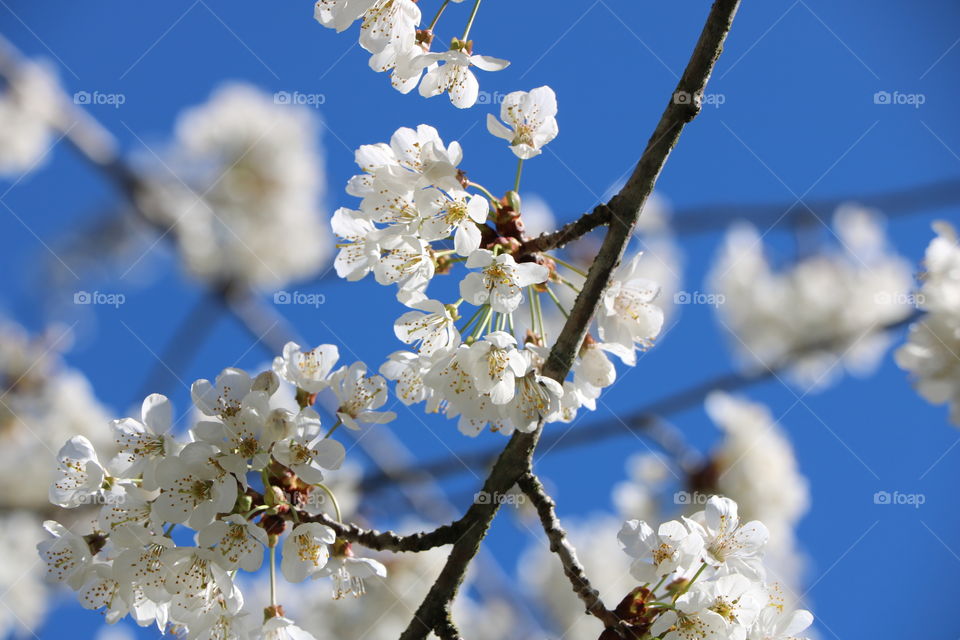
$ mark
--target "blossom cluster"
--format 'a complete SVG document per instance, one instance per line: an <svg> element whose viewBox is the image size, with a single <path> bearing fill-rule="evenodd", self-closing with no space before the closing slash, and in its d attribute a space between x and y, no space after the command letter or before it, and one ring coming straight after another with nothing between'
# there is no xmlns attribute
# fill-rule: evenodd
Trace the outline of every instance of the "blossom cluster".
<svg viewBox="0 0 960 640"><path fill-rule="evenodd" d="M32 170L42 163L52 143L51 124L59 115L58 106L61 102L61 91L53 72L40 62L25 61L17 67L15 76L6 78L5 90L0 93L0 175L16 176Z"/></svg>
<svg viewBox="0 0 960 640"><path fill-rule="evenodd" d="M106 450L111 450L109 434L104 428L109 416L95 396L87 378L64 363L62 353L70 342L69 332L63 327L52 327L38 335L33 335L14 322L3 319L0 323L0 380L4 381L0 407L0 482L9 487L18 486L18 490L5 492L0 499L0 539L9 551L0 569L0 591L4 592L4 607L0 607L0 636L29 635L41 622L51 600L48 586L44 584L43 573L35 561L34 547L43 537L36 514L50 510L46 485L55 477L49 451L54 451L71 435L84 434ZM25 477L33 478L34 482L22 482Z"/></svg>
<svg viewBox="0 0 960 640"><path fill-rule="evenodd" d="M191 388L194 407L201 414L182 441L172 433L173 413L169 399L156 393L145 398L140 417L112 421L117 454L104 462L87 437L75 436L58 453L58 475L49 489L50 502L67 510L97 504L100 512L87 531L75 531L53 520L44 524L51 538L37 545L50 581L64 583L76 591L84 608L104 610L108 623L130 616L142 627L155 623L163 631L174 629L189 639L266 637L303 639L312 637L287 618L273 588L261 624L245 607L237 572L257 572L267 554L272 585L276 578L276 547L283 549L279 570L289 582L332 577L334 597L364 593L364 578L387 575L384 566L375 559L356 557L351 546L317 517L332 503L334 518L341 519L335 494L324 482L327 472L338 469L346 456L344 446L330 436L340 425L357 430L361 424L389 422L395 414L378 410L387 400L384 378L367 374L362 362L334 369L340 354L330 344L305 352L291 342L270 370L253 377L238 369L225 369L214 382L199 379ZM325 434L318 414L311 407L320 392L329 392L335 396L337 421ZM296 387L297 410L274 406L282 379Z"/></svg>
<svg viewBox="0 0 960 640"><path fill-rule="evenodd" d="M390 72L392 87L403 93L408 93L418 86L421 96L430 97L446 93L457 108L469 108L477 102L480 85L470 68L474 67L486 71L498 71L508 67L509 61L473 53L473 41L468 38L477 12L479 1L474 7L461 37L451 39L448 51L431 52L435 27L451 0L443 0L429 26L421 29L421 10L416 0L317 0L313 15L321 25L342 32L356 22L360 22L359 44L372 55L368 64L375 72ZM464 0L452 0L456 4Z"/></svg>
<svg viewBox="0 0 960 640"><path fill-rule="evenodd" d="M926 270L918 297L919 305L926 313L922 319L910 327L907 343L897 350L895 357L898 364L915 376L915 388L926 400L934 404L948 404L950 408L950 421L960 427L960 324L960 240L954 227L946 222L939 222L934 225L937 235L928 246L924 261Z"/></svg>
<svg viewBox="0 0 960 640"><path fill-rule="evenodd" d="M663 523L655 530L644 521L632 520L625 522L618 535L622 548L632 559L630 575L640 583L618 607L637 637L651 636L671 640L698 638L777 640L796 639L812 622L812 615L806 610L787 611L777 584L767 584L763 556L769 533L761 521L741 522L737 503L725 497L713 496L707 502L704 510L687 517Z"/></svg>
<svg viewBox="0 0 960 640"><path fill-rule="evenodd" d="M741 224L731 230L711 275L713 289L718 295L717 311L722 324L734 335L734 348L748 365L767 367L790 362L790 375L803 387L811 390L831 383L845 368L854 374L867 375L875 369L889 345L890 337L876 329L907 317L911 311L912 270L909 263L889 249L879 214L850 204L836 210L833 232L841 246L839 250L820 252L805 256L785 270L776 270L766 258L761 236L751 225Z"/></svg>
<svg viewBox="0 0 960 640"><path fill-rule="evenodd" d="M329 232L319 206L325 188L322 157L316 141L319 127L315 116L307 106L276 103L275 97L247 84L231 83L217 89L206 103L185 110L178 118L172 147L157 176L150 176L146 212L155 212L156 222L172 230L187 268L197 277L217 284L229 282L255 287L278 286L314 275L330 256ZM171 167L176 167L176 174L170 178Z"/></svg>
<svg viewBox="0 0 960 640"><path fill-rule="evenodd" d="M539 423L572 419L581 407L593 409L600 390L612 384L617 374L608 353L632 366L637 348L649 348L663 325L663 311L653 303L660 288L638 274L639 254L625 264L604 294L597 321L596 337L587 338L573 367L573 378L562 384L542 374L547 342L541 297L546 296L566 313L553 287L566 286L578 291L585 274L556 255L524 251L526 236L517 184L500 199L460 169L464 151L456 141L446 145L433 126L398 129L389 142L362 146L356 151L356 162L363 172L350 179L346 191L361 200L358 209L341 208L333 215L332 229L341 240L335 266L338 276L354 282L372 273L378 284L397 287L397 299L411 310L398 317L393 327L397 338L413 348L392 353L379 371L396 384L396 397L407 405L425 402L427 411L458 418L460 431L474 436L487 425L506 434L534 430ZM503 122L490 123L492 133L507 140L521 164L556 135L556 100L548 86L510 95L500 109ZM459 299L450 302L431 298L426 289L436 274L453 274L461 264L466 270L459 282ZM470 315L462 312L466 306L476 307Z"/></svg>

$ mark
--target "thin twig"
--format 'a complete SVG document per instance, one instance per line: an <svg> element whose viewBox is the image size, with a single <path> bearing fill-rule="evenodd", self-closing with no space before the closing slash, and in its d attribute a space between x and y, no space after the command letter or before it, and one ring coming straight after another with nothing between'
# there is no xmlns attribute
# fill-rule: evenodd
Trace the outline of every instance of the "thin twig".
<svg viewBox="0 0 960 640"><path fill-rule="evenodd" d="M547 493L539 479L532 473L527 473L519 479L518 484L523 493L529 498L535 507L550 544L550 550L559 557L565 574L571 583L574 591L584 604L587 612L601 620L606 628L613 628L619 625L619 620L613 612L606 608L600 598L598 591L592 587L578 558L575 549L568 539L565 531L562 527L555 511L555 502Z"/></svg>
<svg viewBox="0 0 960 640"><path fill-rule="evenodd" d="M465 518L439 527L433 530L404 535L389 531L382 532L372 529L364 529L352 523L341 523L323 513L312 516L301 513L299 517L301 522L314 522L323 524L334 530L338 537L374 550L400 552L419 552L454 543L458 540L469 525Z"/></svg>

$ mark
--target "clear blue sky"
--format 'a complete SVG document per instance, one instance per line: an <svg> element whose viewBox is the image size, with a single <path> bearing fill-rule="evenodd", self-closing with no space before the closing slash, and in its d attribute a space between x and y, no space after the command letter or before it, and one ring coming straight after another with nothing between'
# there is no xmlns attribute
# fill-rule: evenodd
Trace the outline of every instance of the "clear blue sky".
<svg viewBox="0 0 960 640"><path fill-rule="evenodd" d="M672 156L657 188L683 210L701 204L768 202L872 192L960 175L957 72L960 68L960 5L953 1L746 0L709 90L726 96L723 106L705 109ZM385 140L398 127L430 122L448 139L459 138L466 151L465 166L491 184L507 184L516 165L482 124L487 108L455 111L446 100L401 96L369 69L354 32L339 36L313 22L311 2L262 3L249 0L46 2L0 0L0 30L27 53L52 58L68 90L125 94L123 107L95 106L90 110L136 155L164 140L180 108L202 102L221 80L243 79L271 91L323 92L330 210L350 202L341 187L355 171L351 151L360 144ZM810 596L823 638L958 637L955 576L960 567L960 517L954 492L960 478L958 432L946 424L946 412L921 402L888 357L876 376L867 381L849 380L796 406L794 393L775 380L753 388L749 397L769 403L791 435L812 488L812 510L799 529L801 542L811 557ZM480 73L481 89L504 92L549 84L558 93L560 134L546 153L525 166L525 189L543 195L564 220L588 209L633 165L674 86L706 16L708 1L590 0L570 2L489 0L472 30L478 51L512 60L512 66L497 74ZM158 352L202 293L161 251L145 283L91 277L73 288L122 290L129 302L118 310L101 308L78 325L78 342L68 360L91 378L101 398L118 414L126 411L155 360L142 341ZM623 382L610 389L598 420L732 367L710 309L688 306L679 323ZM60 146L48 166L10 190L2 199L52 248L116 200L108 185ZM285 310L309 343L340 342L373 366L397 346L389 326L399 311L389 290L370 284L324 283L324 307ZM556 486L564 518L609 507L608 488L623 477L623 460L643 447L628 436L545 457L538 468ZM39 327L63 298L51 302L40 271L49 256L41 243L12 216L0 209L0 246L5 276L0 283L0 309L25 325ZM226 365L258 366L269 354L249 347L251 340L234 321L224 318L179 378L211 377ZM391 427L424 459L501 440L491 433L469 443L442 419L430 422L441 443L403 414ZM930 237L929 222L938 216L957 219L956 208L895 220L889 228L900 252L916 263ZM716 234L684 239L687 289L697 290L717 246ZM97 618L70 605L39 634L41 638L88 637ZM700 407L674 417L693 443L705 449L718 437ZM878 490L925 493L921 509L874 506L872 495ZM515 561L517 531L503 521L489 541L508 567ZM923 107L873 104L876 91L925 94ZM474 489L470 477L457 480L452 493L462 504ZM172 394L183 408L189 396L175 381ZM774 232L772 242L786 248L791 239ZM436 0L422 0L427 13Z"/></svg>

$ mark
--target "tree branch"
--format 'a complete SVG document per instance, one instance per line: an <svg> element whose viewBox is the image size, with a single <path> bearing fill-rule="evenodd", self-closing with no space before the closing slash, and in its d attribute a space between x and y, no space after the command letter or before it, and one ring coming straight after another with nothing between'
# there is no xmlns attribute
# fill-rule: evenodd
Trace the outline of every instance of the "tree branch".
<svg viewBox="0 0 960 640"><path fill-rule="evenodd" d="M682 77L633 173L622 190L608 203L611 217L608 230L599 254L590 269L582 290L543 368L543 375L562 381L568 373L606 288L629 240L633 228L670 152L676 144L683 127L698 114L703 91L719 56L741 0L715 0L702 32ZM542 423L533 433L515 433L495 463L482 489L491 499L473 504L464 516L471 526L454 545L446 564L407 628L400 636L401 640L422 640L432 631L437 630L448 617L450 604L456 595L468 565L476 553L499 507L498 497L510 489L523 474L530 472L532 455L542 433ZM682 93L688 94L688 100L677 99Z"/></svg>
<svg viewBox="0 0 960 640"><path fill-rule="evenodd" d="M420 552L446 545L455 543L470 525L465 518L443 525L434 530L406 535L400 535L392 531L381 532L373 529L364 529L354 524L338 522L325 514L311 515L299 514L300 522L314 522L326 525L335 531L338 537L378 551L408 552Z"/></svg>
<svg viewBox="0 0 960 640"><path fill-rule="evenodd" d="M565 574L570 581L574 591L584 604L587 612L601 620L607 628L616 628L620 622L617 616L611 611L607 609L601 600L598 591L592 587L576 554L576 550L567 538L566 533L560 523L555 511L555 502L547 493L539 479L532 473L527 473L518 480L519 487L534 505L550 544L550 550L559 556Z"/></svg>
<svg viewBox="0 0 960 640"><path fill-rule="evenodd" d="M555 232L542 234L536 238L530 239L523 243L519 251L521 253L533 253L546 251L563 246L579 238L600 226L608 224L611 217L611 211L606 204L599 204L590 212L583 215L575 221L568 223Z"/></svg>

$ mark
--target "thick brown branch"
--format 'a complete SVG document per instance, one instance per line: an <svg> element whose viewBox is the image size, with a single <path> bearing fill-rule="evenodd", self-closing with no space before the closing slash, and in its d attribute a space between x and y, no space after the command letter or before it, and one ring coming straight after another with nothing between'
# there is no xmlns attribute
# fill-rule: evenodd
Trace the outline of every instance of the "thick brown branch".
<svg viewBox="0 0 960 640"><path fill-rule="evenodd" d="M521 477L518 483L521 489L534 505L550 544L550 550L559 557L565 574L571 583L574 591L584 604L587 612L601 620L606 628L615 628L620 624L617 616L611 611L607 609L601 600L598 591L592 587L578 558L574 547L569 541L565 532L560 523L555 511L555 503L536 476L531 472Z"/></svg>
<svg viewBox="0 0 960 640"><path fill-rule="evenodd" d="M602 297L620 260L633 228L670 152L676 144L683 126L697 115L702 95L741 0L716 0L685 71L633 174L624 187L610 202L610 224L600 252L590 269L583 288L544 366L543 374L560 381L566 377ZM531 457L542 432L542 425L531 433L518 433L513 436L496 462L482 489L492 499L473 504L464 516L471 526L454 545L446 564L407 628L401 636L401 640L420 640L439 627L449 614L449 607L456 594L468 565L476 553L498 509L499 495L509 490L523 475L531 471ZM682 92L687 94L687 100L678 99Z"/></svg>

